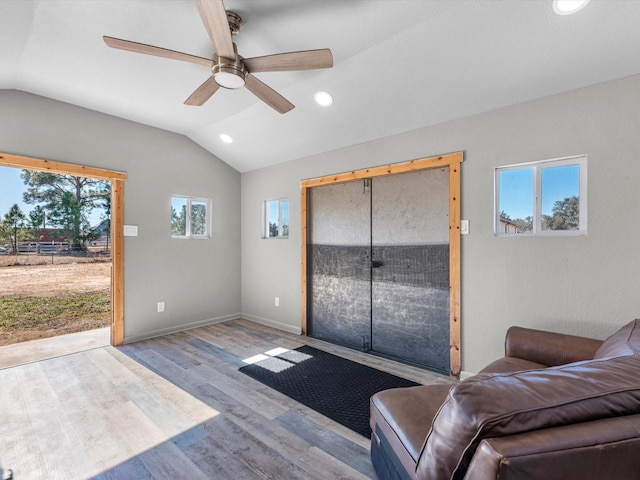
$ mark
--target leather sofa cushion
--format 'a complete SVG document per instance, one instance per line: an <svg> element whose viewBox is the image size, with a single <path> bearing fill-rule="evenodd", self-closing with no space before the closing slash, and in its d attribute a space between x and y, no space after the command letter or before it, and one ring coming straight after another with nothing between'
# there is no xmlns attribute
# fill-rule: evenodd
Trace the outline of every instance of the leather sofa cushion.
<svg viewBox="0 0 640 480"><path fill-rule="evenodd" d="M504 357L494 361L481 370L478 374L489 373L510 373L520 371L547 368L547 365L515 357Z"/></svg>
<svg viewBox="0 0 640 480"><path fill-rule="evenodd" d="M524 359L547 366L557 366L580 361L593 359L596 352L603 342L599 340L577 336L514 326L508 329L505 339L505 357L514 357Z"/></svg>
<svg viewBox="0 0 640 480"><path fill-rule="evenodd" d="M593 420L606 417L640 413L640 357L636 356L625 356L616 358L591 360L555 367L504 374L481 374L463 381L451 389L448 396L435 418L418 461L417 479L462 478L477 447L482 439Z"/></svg>
<svg viewBox="0 0 640 480"><path fill-rule="evenodd" d="M431 426L433 418L447 396L451 387L450 383L385 390L377 393L371 397L371 428L375 435L377 425L393 449L396 456L408 471L414 471L423 444Z"/></svg>
<svg viewBox="0 0 640 480"><path fill-rule="evenodd" d="M640 415L629 415L539 430L501 437L485 439L481 442L472 459L467 475L474 479L528 480L532 478L555 479L604 480L617 480L637 478L640 471L640 456L637 452L640 447Z"/></svg>
<svg viewBox="0 0 640 480"><path fill-rule="evenodd" d="M601 358L614 357L626 355L640 355L640 320L636 319L629 323L605 340L601 347L596 352L594 358Z"/></svg>

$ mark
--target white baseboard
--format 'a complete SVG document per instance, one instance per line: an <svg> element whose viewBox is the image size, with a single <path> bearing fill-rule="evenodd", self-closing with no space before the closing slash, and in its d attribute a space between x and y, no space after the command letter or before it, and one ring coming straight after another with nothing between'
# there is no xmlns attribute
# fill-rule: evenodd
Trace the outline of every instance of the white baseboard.
<svg viewBox="0 0 640 480"><path fill-rule="evenodd" d="M138 335L125 336L124 341L125 344L162 336L209 325L223 322L243 317L241 314L231 314L229 315L221 316L198 321L155 330Z"/></svg>
<svg viewBox="0 0 640 480"><path fill-rule="evenodd" d="M267 326L294 334L299 335L303 332L300 326L293 326L267 318L245 313L241 313L238 317L248 320Z"/></svg>

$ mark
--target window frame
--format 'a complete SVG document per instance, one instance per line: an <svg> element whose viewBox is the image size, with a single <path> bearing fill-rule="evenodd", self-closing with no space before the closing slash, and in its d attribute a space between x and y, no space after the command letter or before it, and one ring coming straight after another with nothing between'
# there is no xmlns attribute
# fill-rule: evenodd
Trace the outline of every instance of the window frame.
<svg viewBox="0 0 640 480"><path fill-rule="evenodd" d="M184 199L186 203L185 235L175 235L171 226L171 219L170 222L170 226L171 238L180 239L210 239L212 236L212 224L211 203L211 199L202 197L197 197L175 194L177 195L171 195L171 208L173 208L173 199ZM204 234L191 234L192 222L192 202L204 203L206 208L205 215L205 230Z"/></svg>
<svg viewBox="0 0 640 480"><path fill-rule="evenodd" d="M559 236L578 236L587 234L587 174L588 154L517 164L513 164L494 168L494 236L503 237ZM579 193L578 198L579 212L578 229L572 230L542 230L542 171L547 168L560 167L578 165L579 169ZM520 233L500 231L500 172L510 171L533 168L533 210L532 214L533 220L532 232Z"/></svg>
<svg viewBox="0 0 640 480"><path fill-rule="evenodd" d="M288 198L284 197L270 199L262 201L262 239L289 239L289 232L284 236L284 228L282 216L282 207L283 203L287 203L287 211L289 207ZM278 202L278 236L269 236L269 210L268 205L273 202ZM289 220L290 218L290 214L288 214Z"/></svg>

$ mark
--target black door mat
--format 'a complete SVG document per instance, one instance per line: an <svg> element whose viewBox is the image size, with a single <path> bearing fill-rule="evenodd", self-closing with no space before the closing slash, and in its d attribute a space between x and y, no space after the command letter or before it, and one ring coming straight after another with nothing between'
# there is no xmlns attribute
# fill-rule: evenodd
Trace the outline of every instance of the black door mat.
<svg viewBox="0 0 640 480"><path fill-rule="evenodd" d="M364 436L370 438L371 434L369 423L370 397L377 392L392 388L415 386L420 384L308 346L302 346L242 367L239 370L264 384L322 414Z"/></svg>

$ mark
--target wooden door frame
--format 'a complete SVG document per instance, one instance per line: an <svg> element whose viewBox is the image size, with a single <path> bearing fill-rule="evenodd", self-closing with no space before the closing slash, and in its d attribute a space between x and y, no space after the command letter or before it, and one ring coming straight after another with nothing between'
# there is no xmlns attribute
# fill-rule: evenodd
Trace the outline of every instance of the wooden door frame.
<svg viewBox="0 0 640 480"><path fill-rule="evenodd" d="M449 167L449 242L450 282L450 376L459 378L461 364L460 343L460 209L460 166L463 160L463 151L449 154L419 159L315 178L301 181L301 265L302 269L301 280L301 330L303 335L307 335L307 255L309 219L309 192L312 187L328 185L384 176L445 167Z"/></svg>
<svg viewBox="0 0 640 480"><path fill-rule="evenodd" d="M0 152L0 166L4 166L41 171L52 173L92 178L111 182L111 238L112 260L111 289L111 326L110 341L113 346L123 345L124 341L124 258L123 254L124 246L124 183L127 174L121 172L54 161L15 155Z"/></svg>

